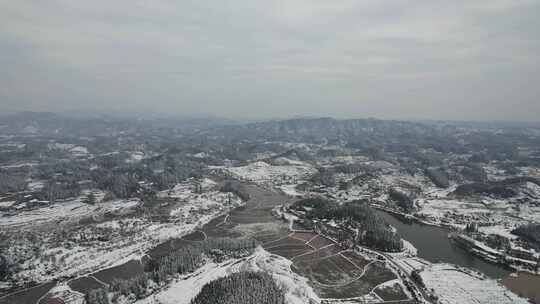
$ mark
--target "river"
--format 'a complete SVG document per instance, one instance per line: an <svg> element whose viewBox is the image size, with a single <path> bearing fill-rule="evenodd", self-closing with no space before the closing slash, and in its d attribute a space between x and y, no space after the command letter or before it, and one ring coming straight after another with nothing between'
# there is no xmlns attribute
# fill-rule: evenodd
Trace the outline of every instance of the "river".
<svg viewBox="0 0 540 304"><path fill-rule="evenodd" d="M449 263L474 269L494 279L500 279L504 285L517 294L532 299L534 299L535 303L540 303L540 276L522 273L517 277L510 276L511 271L500 265L489 263L475 256L470 254L465 250L455 245L449 240L448 235L449 231L444 228L422 224L414 221L405 220L398 216L382 211L375 211L391 225L397 229L401 237L412 243L418 250L418 256L431 262L442 262Z"/></svg>

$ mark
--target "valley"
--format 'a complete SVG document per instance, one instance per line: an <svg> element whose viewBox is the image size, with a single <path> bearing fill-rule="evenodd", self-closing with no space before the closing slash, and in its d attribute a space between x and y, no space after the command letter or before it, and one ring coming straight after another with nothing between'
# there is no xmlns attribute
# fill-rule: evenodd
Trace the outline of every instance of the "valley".
<svg viewBox="0 0 540 304"><path fill-rule="evenodd" d="M199 122L192 127L174 128L175 122L161 122L159 128L152 128L153 123L134 122L128 127L100 122L90 133L84 128L72 128L69 136L47 130L46 125L31 135L15 128L5 131L0 178L0 272L0 304L50 304L58 299L69 304L176 304L204 298L210 284L226 284L233 274L256 278L267 287L268 294L289 303L525 303L538 300L535 284L522 284L520 280L536 282L540 252L536 234L540 211L540 174L537 169L538 134L533 127L517 129L487 126L462 126L369 120L344 121L325 119L307 119L201 128ZM489 137L491 142L478 142L478 134ZM30 120L37 125L42 118Z"/></svg>

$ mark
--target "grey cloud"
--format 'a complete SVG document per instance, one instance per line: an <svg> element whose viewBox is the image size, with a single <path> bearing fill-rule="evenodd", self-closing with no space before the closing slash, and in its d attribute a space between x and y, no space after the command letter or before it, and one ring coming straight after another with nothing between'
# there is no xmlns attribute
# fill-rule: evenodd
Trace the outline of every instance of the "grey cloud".
<svg viewBox="0 0 540 304"><path fill-rule="evenodd" d="M73 1L59 0L37 1L0 1L0 44L2 71L0 75L0 110L128 110L153 111L184 114L205 113L230 117L249 117L262 118L299 115L326 115L342 117L473 119L538 120L540 109L538 84L540 80L540 22L536 15L540 8L539 1L503 0L481 1L355 1L351 0L197 1Z"/></svg>

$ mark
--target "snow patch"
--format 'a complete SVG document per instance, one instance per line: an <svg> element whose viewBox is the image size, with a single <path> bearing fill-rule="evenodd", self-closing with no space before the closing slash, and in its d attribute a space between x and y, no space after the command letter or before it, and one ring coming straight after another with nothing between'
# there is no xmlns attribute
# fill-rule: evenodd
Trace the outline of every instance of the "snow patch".
<svg viewBox="0 0 540 304"><path fill-rule="evenodd" d="M121 200L113 201L91 205L81 202L81 199L77 199L72 201L55 203L51 205L32 210L24 211L12 216L8 216L0 217L0 227L5 226L11 226L34 225L41 223L63 220L75 220L82 217L103 214L109 212L122 212L136 207L142 203L138 200Z"/></svg>
<svg viewBox="0 0 540 304"><path fill-rule="evenodd" d="M249 180L261 184L269 183L280 184L294 184L299 180L306 179L317 171L315 168L309 165L303 163L300 165L282 165L274 166L264 162L258 161L245 166L239 167L226 168L231 174L241 179Z"/></svg>
<svg viewBox="0 0 540 304"><path fill-rule="evenodd" d="M5 202L0 202L0 208L8 208L12 206L12 205L16 203L16 201L3 201Z"/></svg>

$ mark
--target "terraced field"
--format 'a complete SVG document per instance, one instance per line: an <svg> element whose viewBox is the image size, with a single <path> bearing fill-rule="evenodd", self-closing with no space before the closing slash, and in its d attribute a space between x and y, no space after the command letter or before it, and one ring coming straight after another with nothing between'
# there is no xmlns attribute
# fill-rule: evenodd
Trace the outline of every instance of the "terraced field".
<svg viewBox="0 0 540 304"><path fill-rule="evenodd" d="M330 239L312 232L300 231L302 232L291 232L287 235L280 238L266 241L263 245L265 249L274 254L293 260L292 270L301 275L308 278L310 284L321 297L337 303L342 299L363 301L369 299L376 302L393 301L409 301L400 284L384 284L398 277L380 261L370 259L354 251L342 247Z"/></svg>
<svg viewBox="0 0 540 304"><path fill-rule="evenodd" d="M369 298L382 302L389 298L393 301L408 300L400 284L377 289L379 285L397 278L395 274L379 261L371 260L364 256L351 250L345 249L332 240L307 229L303 226L293 225L299 231L290 231L285 223L273 216L271 210L276 206L287 202L290 198L254 185L246 185L251 197L245 207L235 209L229 215L218 218L205 225L201 230L209 237L228 237L249 236L258 240L266 250L274 254L290 259L293 263L291 267L297 273L308 278L310 284L322 298L348 299L352 298L363 299Z"/></svg>

